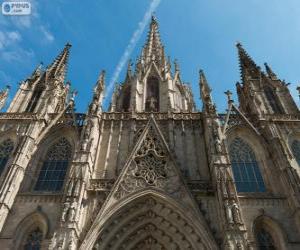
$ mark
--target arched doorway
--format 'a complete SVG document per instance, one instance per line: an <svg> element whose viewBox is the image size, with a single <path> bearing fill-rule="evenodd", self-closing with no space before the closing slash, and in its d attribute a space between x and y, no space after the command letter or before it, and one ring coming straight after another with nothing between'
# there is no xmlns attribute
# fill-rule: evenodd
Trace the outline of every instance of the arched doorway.
<svg viewBox="0 0 300 250"><path fill-rule="evenodd" d="M201 222L200 218L194 214L189 210L185 210L173 199L148 190L147 193L134 199L128 199L118 208L113 208L114 212L109 216L100 229L95 244L94 242L93 250L102 249L122 249L126 250L133 249L195 249L217 249L217 245L205 226L205 222Z"/></svg>

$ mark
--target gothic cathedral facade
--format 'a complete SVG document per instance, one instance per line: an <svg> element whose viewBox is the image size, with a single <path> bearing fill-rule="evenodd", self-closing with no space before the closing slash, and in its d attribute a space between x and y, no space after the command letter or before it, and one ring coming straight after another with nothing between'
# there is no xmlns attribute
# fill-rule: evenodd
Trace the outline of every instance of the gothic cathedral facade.
<svg viewBox="0 0 300 250"><path fill-rule="evenodd" d="M68 249L72 250L123 249L229 249L300 249L300 114L285 82L279 79L266 63L264 71L254 62L241 45L237 44L241 74L241 82L236 84L239 104L235 104L231 97L231 92L227 90L228 108L227 113L218 113L211 96L211 89L203 71L200 71L199 85L203 108L201 112L196 110L191 89L182 80L177 62L172 67L160 38L157 20L152 18L146 43L133 68L129 62L124 83L115 86L108 112L101 109L105 85L105 72L102 71L95 85L93 96L86 114L74 113L74 96L70 95L70 84L65 80L71 44L67 44L63 50L47 68L37 67L29 78L22 81L6 112L0 114L0 249ZM2 91L0 95L0 107L5 101L9 91Z"/></svg>

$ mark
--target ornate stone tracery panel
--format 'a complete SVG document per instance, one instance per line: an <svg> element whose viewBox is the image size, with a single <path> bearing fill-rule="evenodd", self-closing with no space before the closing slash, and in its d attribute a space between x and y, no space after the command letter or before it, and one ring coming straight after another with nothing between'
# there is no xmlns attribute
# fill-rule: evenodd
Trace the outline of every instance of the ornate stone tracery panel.
<svg viewBox="0 0 300 250"><path fill-rule="evenodd" d="M142 134L144 137L138 148L134 154L124 175L118 186L114 196L117 200L128 194L147 187L150 187L162 189L176 196L180 196L182 191L178 174L175 169L176 167L170 158L157 131L151 126L150 126L144 135Z"/></svg>

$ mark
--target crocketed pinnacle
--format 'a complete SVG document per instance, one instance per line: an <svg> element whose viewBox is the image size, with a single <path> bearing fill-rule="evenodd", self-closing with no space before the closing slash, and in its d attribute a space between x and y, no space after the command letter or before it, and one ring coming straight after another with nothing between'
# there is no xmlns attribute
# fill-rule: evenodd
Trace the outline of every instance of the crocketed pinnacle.
<svg viewBox="0 0 300 250"><path fill-rule="evenodd" d="M250 57L246 51L242 46L241 43L237 42L236 46L238 50L239 62L241 74L241 77L244 83L248 77L255 78L257 78L260 72L260 68L256 65L252 58Z"/></svg>
<svg viewBox="0 0 300 250"><path fill-rule="evenodd" d="M49 65L47 69L48 75L48 77L53 77L58 78L58 77L64 80L67 72L68 61L70 52L71 44L67 43L61 53L54 59L53 63Z"/></svg>
<svg viewBox="0 0 300 250"><path fill-rule="evenodd" d="M141 60L145 63L150 63L148 62L154 61L160 65L163 65L165 59L164 50L160 37L159 31L158 28L158 23L155 17L153 16L152 16L149 30L147 40L143 48L141 56Z"/></svg>

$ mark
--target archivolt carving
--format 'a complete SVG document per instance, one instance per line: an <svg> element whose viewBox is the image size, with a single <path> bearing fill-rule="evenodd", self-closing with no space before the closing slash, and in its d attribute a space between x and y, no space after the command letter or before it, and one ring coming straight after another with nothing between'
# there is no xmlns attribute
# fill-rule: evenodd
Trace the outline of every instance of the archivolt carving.
<svg viewBox="0 0 300 250"><path fill-rule="evenodd" d="M95 245L94 244L94 249L143 249L206 249L201 241L201 237L196 232L191 223L185 219L176 211L171 207L153 198L149 197L138 202L125 209L115 217L111 219L111 223L101 232Z"/></svg>

